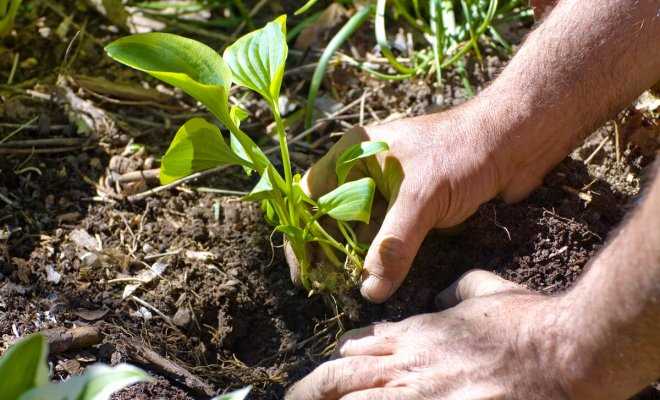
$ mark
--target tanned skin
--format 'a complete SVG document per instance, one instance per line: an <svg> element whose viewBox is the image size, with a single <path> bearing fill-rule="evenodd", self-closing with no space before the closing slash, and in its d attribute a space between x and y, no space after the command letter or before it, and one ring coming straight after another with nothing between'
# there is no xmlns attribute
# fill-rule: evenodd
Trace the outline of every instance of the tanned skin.
<svg viewBox="0 0 660 400"><path fill-rule="evenodd" d="M483 203L500 194L507 201L518 201L539 185L544 175L568 154L583 138L660 79L660 2L656 0L560 0L529 38L495 82L470 102L446 112L350 131L306 175L306 185L313 196L331 190L334 159L349 145L364 140L384 140L392 149L373 163L363 165L360 172L375 177L387 203L387 211L366 258L362 294L371 301L384 302L401 284L421 243L430 229L451 227L465 220ZM289 391L287 399L301 400L422 399L625 399L660 376L660 178L654 177L647 190L643 202L592 263L583 278L570 291L555 297L540 296L485 271L472 270L438 296L447 311L413 317L400 322L379 324L346 333L338 347L338 359L323 364Z"/></svg>

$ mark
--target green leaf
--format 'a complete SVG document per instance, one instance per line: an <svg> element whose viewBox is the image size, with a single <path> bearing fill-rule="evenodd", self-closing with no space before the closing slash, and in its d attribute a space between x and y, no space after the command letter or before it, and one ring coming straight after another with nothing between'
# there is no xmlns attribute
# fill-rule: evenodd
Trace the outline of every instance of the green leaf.
<svg viewBox="0 0 660 400"><path fill-rule="evenodd" d="M262 200L261 207L264 213L264 218L270 225L277 226L279 223L279 218L275 210L275 209L270 200Z"/></svg>
<svg viewBox="0 0 660 400"><path fill-rule="evenodd" d="M5 2L0 1L2 7L0 9L0 37L4 36L12 30L16 16L22 0L8 0L4 1ZM9 7L7 10L7 5Z"/></svg>
<svg viewBox="0 0 660 400"><path fill-rule="evenodd" d="M232 150L237 156L246 161L251 163L250 157L238 138L234 133L230 133L230 146ZM230 110L230 119L232 120L236 127L240 127L241 122L249 116L248 112L239 106L233 105ZM251 167L243 166L244 170L250 176L253 170Z"/></svg>
<svg viewBox="0 0 660 400"><path fill-rule="evenodd" d="M154 32L125 37L111 43L105 49L109 56L121 63L145 72L165 82L180 88L203 104L232 132L243 151L243 155L254 164L254 168L261 172L269 163L267 157L253 141L235 125L230 114L228 98L232 79L231 70L217 52L200 42L173 34Z"/></svg>
<svg viewBox="0 0 660 400"><path fill-rule="evenodd" d="M292 225L278 225L275 229L276 231L281 232L287 236L291 242L295 243L296 242L303 242L311 239L309 232Z"/></svg>
<svg viewBox="0 0 660 400"><path fill-rule="evenodd" d="M168 33L153 32L128 36L117 40L105 47L107 54L119 62L149 74L184 91L202 103L226 126L230 123L228 98L232 78L230 69L218 53L201 42Z"/></svg>
<svg viewBox="0 0 660 400"><path fill-rule="evenodd" d="M319 198L317 201L320 213L327 214L339 221L359 221L365 223L369 223L371 210L373 202L375 189L375 181L371 178L363 178L358 180L345 183L332 191Z"/></svg>
<svg viewBox="0 0 660 400"><path fill-rule="evenodd" d="M286 18L284 14L268 24L263 28L247 34L239 39L225 50L223 55L232 72L234 82L257 92L267 100L271 106L277 106L288 50L286 39Z"/></svg>
<svg viewBox="0 0 660 400"><path fill-rule="evenodd" d="M300 174L295 174L293 177L293 182L292 187L293 191L292 200L294 205L298 204L302 201L307 203L313 206L317 205L315 201L303 190L301 183L302 178Z"/></svg>
<svg viewBox="0 0 660 400"><path fill-rule="evenodd" d="M377 142L369 141L365 142L359 143L348 148L340 155L336 161L336 171L338 182L340 185L344 183L352 167L361 159L369 157L381 152L389 150L389 146L384 142Z"/></svg>
<svg viewBox="0 0 660 400"><path fill-rule="evenodd" d="M48 345L44 336L39 334L35 334L22 339L11 347L7 351L0 360L0 398L7 399L17 399L23 393L33 388L41 386L48 382L48 367L46 363L46 359L48 352Z"/></svg>
<svg viewBox="0 0 660 400"><path fill-rule="evenodd" d="M125 364L121 364L114 367L110 367L105 365L97 364L86 369L85 375L73 377L62 383L51 383L47 385L30 391L21 396L19 400L108 400L116 392L135 383L147 381L151 380L150 376L145 372L138 368Z"/></svg>
<svg viewBox="0 0 660 400"><path fill-rule="evenodd" d="M243 200L248 201L259 201L267 199L272 199L274 195L276 189L275 189L271 180L271 168L267 168L261 176L258 182L249 194L243 197Z"/></svg>
<svg viewBox="0 0 660 400"><path fill-rule="evenodd" d="M193 118L185 123L176 134L161 162L160 180L163 185L196 172L227 164L238 164L250 167L252 164L233 153L223 138L219 128L201 118Z"/></svg>
<svg viewBox="0 0 660 400"><path fill-rule="evenodd" d="M248 386L246 387L236 391L218 396L212 399L213 400L242 400L246 399L248 395L252 388L252 386Z"/></svg>
<svg viewBox="0 0 660 400"><path fill-rule="evenodd" d="M231 106L229 115L232 121L236 126L236 127L240 127L241 122L246 119L249 115L248 111L237 105L232 105L234 106Z"/></svg>

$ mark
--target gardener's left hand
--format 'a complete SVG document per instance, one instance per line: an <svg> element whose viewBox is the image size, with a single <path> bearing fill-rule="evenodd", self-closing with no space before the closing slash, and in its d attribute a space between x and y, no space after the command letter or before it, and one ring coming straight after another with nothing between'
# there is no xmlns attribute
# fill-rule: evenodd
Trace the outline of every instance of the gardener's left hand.
<svg viewBox="0 0 660 400"><path fill-rule="evenodd" d="M473 270L439 295L438 300L443 307L453 307L443 312L416 316L396 323L383 323L345 333L338 345L338 358L321 365L305 378L292 387L285 398L291 400L384 400L405 399L410 400L433 399L553 399L566 398L566 378L572 374L560 367L571 368L559 359L570 347L556 318L558 314L558 299L534 294L521 287L485 271Z"/></svg>

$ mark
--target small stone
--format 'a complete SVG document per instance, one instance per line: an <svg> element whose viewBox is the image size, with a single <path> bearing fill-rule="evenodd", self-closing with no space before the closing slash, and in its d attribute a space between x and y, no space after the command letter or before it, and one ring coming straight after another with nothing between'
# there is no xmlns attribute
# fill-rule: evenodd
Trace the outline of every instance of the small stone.
<svg viewBox="0 0 660 400"><path fill-rule="evenodd" d="M180 308L179 308L172 319L172 322L177 326L182 327L182 328L187 326L191 321L191 313L189 309L184 307Z"/></svg>

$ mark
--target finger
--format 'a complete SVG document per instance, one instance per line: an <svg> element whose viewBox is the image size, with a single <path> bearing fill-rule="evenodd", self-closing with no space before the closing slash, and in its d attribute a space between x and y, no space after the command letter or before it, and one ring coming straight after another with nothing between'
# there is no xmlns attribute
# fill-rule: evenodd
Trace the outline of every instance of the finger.
<svg viewBox="0 0 660 400"><path fill-rule="evenodd" d="M410 269L414 258L424 238L431 228L431 221L427 218L423 218L421 203L411 196L400 193L395 202L385 216L383 223L370 248L365 260L365 278L362 284L361 293L367 299L375 303L381 303L388 299L401 284Z"/></svg>
<svg viewBox="0 0 660 400"><path fill-rule="evenodd" d="M337 159L346 149L355 144L368 140L366 132L363 128L359 127L350 130L345 133L337 143L333 145L329 151L320 159L306 172L301 181L302 188L314 199L319 197L337 187L337 179L335 171L335 164Z"/></svg>
<svg viewBox="0 0 660 400"><path fill-rule="evenodd" d="M397 342L396 341L397 336L393 329L388 329L389 324L377 324L368 327L350 331L340 337L334 356L335 357L366 356L379 356L392 355L395 351Z"/></svg>
<svg viewBox="0 0 660 400"><path fill-rule="evenodd" d="M313 372L294 385L285 396L285 400L336 400L349 393L372 388L381 387L395 376L395 369L390 357L366 356L350 357L329 361L316 368Z"/></svg>
<svg viewBox="0 0 660 400"><path fill-rule="evenodd" d="M351 393L341 397L341 400L372 400L376 399L381 400L419 400L423 399L420 394L412 389L403 387L394 387L392 388L375 388Z"/></svg>
<svg viewBox="0 0 660 400"><path fill-rule="evenodd" d="M454 306L461 302L470 298L491 295L499 293L514 291L520 291L527 292L527 289L513 282L504 279L488 271L478 269L474 269L465 273L455 282L450 286L441 292L436 298L436 304L441 308L449 308Z"/></svg>

